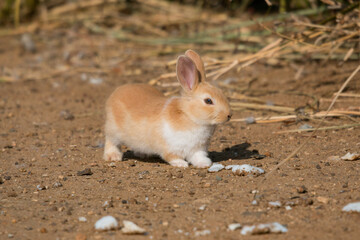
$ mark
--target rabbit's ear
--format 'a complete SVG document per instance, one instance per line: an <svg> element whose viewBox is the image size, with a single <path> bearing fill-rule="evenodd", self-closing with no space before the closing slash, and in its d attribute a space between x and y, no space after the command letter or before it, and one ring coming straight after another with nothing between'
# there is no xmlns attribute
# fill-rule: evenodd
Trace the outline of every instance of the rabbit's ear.
<svg viewBox="0 0 360 240"><path fill-rule="evenodd" d="M204 64L200 56L194 51L190 49L185 52L185 55L188 57L195 63L196 67L199 72L201 76L201 81L206 81L205 71Z"/></svg>
<svg viewBox="0 0 360 240"><path fill-rule="evenodd" d="M196 88L199 82L199 74L197 69L194 63L190 58L183 55L178 57L177 62L176 71L178 80L183 88L186 92L190 92Z"/></svg>

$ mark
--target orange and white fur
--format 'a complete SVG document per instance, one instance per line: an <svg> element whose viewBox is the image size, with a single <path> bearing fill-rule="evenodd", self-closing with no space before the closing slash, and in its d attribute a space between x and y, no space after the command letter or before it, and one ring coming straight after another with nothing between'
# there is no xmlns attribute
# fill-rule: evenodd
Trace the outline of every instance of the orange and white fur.
<svg viewBox="0 0 360 240"><path fill-rule="evenodd" d="M212 163L207 154L207 146L217 124L227 122L231 117L231 112L228 101L220 90L206 81L204 65L202 60L196 52L189 50L185 54L178 57L176 66L177 78L183 89L182 96L168 98L155 88L146 84L129 84L118 87L107 100L106 107L106 118L105 133L106 137L104 159L108 161L122 160L123 154L119 148L121 144L128 146L136 153L144 155L158 155L171 165L178 167L188 167L189 162L196 167L202 168L209 167Z"/></svg>

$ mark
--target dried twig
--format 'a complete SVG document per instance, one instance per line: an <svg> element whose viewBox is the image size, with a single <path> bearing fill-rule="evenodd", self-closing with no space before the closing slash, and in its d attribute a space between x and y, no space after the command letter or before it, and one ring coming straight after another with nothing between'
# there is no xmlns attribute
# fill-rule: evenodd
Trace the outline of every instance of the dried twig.
<svg viewBox="0 0 360 240"><path fill-rule="evenodd" d="M337 126L322 127L314 129L297 129L289 130L274 132L276 134L291 133L298 132L296 133L304 132L308 132L324 130L332 130L343 129L356 127L360 126L360 123L356 123L358 124L349 124Z"/></svg>

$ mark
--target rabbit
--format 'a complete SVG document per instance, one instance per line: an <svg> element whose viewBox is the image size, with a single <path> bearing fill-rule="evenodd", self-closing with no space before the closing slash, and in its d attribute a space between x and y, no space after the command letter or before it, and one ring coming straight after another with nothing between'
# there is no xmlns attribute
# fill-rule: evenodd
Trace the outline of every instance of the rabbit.
<svg viewBox="0 0 360 240"><path fill-rule="evenodd" d="M194 167L203 168L211 166L212 162L208 156L207 149L209 144L209 140L213 133L216 125L229 121L232 115L228 101L221 90L210 84L206 80L204 64L199 55L194 50L187 50L185 54L178 57L176 67L177 78L183 90L181 96L175 97L166 97L154 87L147 84L128 84L120 86L111 94L106 103L105 143L104 152L104 160L109 161L117 161L122 160L123 154L118 147L122 144L130 148L136 153L143 155L158 155L172 166L187 168L191 163Z"/></svg>

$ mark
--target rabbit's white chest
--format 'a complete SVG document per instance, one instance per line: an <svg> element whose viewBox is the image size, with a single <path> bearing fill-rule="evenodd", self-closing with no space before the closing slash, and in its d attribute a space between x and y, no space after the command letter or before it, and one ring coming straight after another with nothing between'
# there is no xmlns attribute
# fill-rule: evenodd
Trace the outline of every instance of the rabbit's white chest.
<svg viewBox="0 0 360 240"><path fill-rule="evenodd" d="M177 130L173 129L169 123L165 122L163 129L163 136L167 144L169 152L176 154L185 158L186 157L192 154L196 151L202 150L206 151L209 139L213 133L215 127L211 126L203 126L199 127L189 130L183 131L185 130Z"/></svg>

